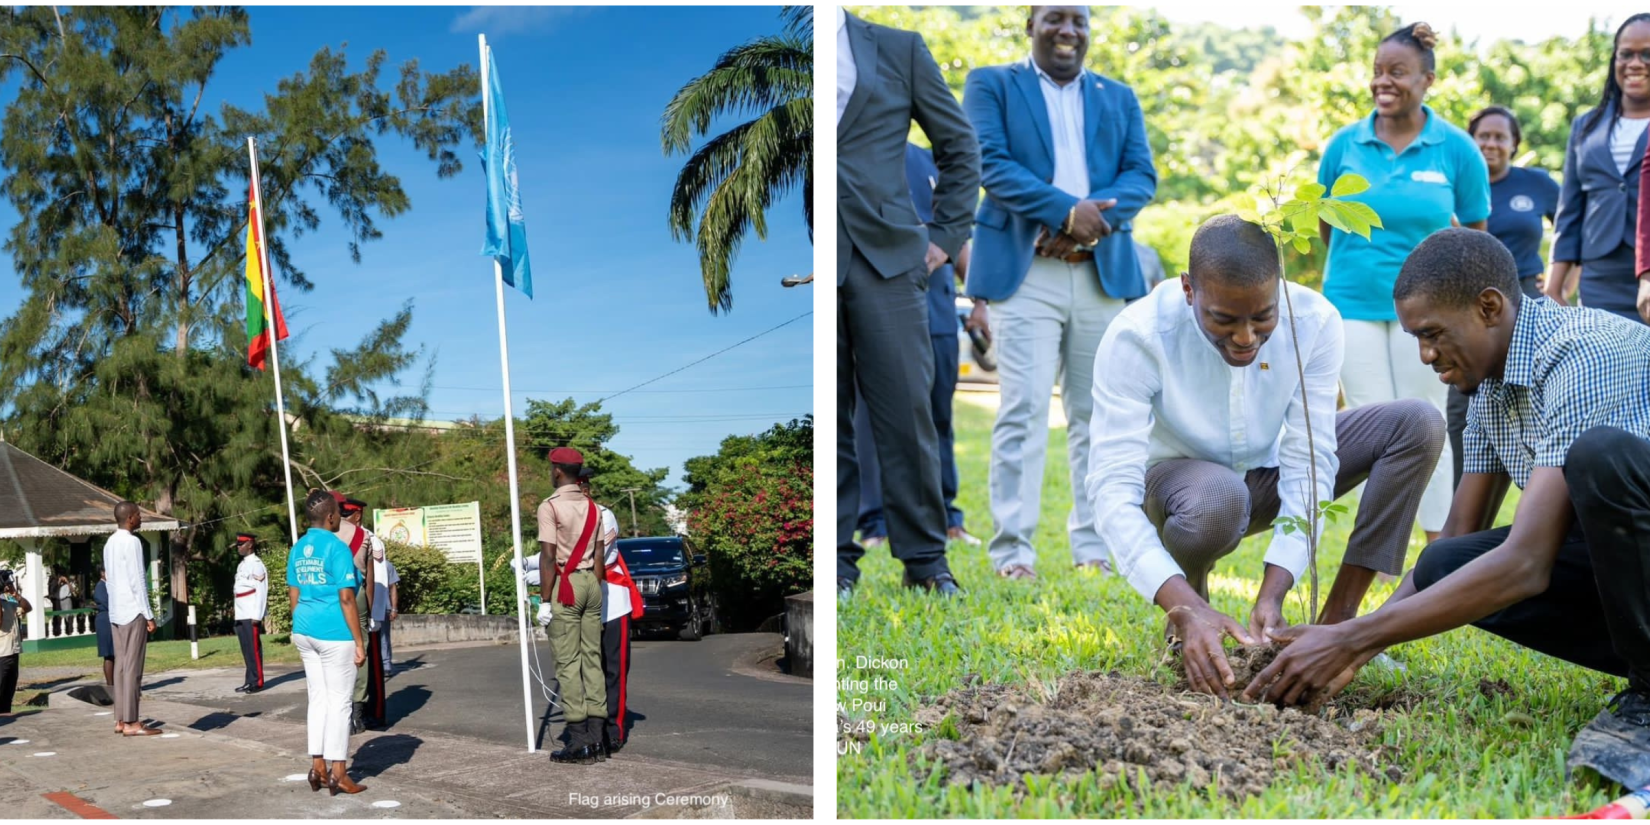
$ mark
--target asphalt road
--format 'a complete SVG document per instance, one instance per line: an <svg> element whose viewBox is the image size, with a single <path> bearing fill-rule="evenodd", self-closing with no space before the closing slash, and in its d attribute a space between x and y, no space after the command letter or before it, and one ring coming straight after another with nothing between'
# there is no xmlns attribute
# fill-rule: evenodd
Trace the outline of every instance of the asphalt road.
<svg viewBox="0 0 1650 825"><path fill-rule="evenodd" d="M783 640L776 634L712 635L701 641L633 641L627 704L633 721L626 754L792 779L811 777L812 683L776 675L764 679L752 673L778 672L758 662L778 652ZM395 650L396 673L388 680L390 732L423 732L470 738L525 749L528 725L523 712L519 647L503 645ZM241 676L238 668L196 672L176 671L151 677L144 686L145 696L226 710L234 714L304 724L308 703L301 668L272 669L266 673L266 690L250 697L232 693ZM532 680L534 734L540 749L557 749L562 731L560 712L549 710L541 685ZM537 653L549 688L556 688L548 645L540 641Z"/></svg>

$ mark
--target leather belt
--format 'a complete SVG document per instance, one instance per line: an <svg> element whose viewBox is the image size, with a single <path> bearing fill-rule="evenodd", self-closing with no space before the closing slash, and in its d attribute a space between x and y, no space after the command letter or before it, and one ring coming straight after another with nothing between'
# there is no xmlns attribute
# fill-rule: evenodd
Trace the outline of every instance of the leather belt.
<svg viewBox="0 0 1650 825"><path fill-rule="evenodd" d="M1059 259L1072 264L1089 262L1094 260L1094 253L1090 250L1081 250L1067 254Z"/></svg>

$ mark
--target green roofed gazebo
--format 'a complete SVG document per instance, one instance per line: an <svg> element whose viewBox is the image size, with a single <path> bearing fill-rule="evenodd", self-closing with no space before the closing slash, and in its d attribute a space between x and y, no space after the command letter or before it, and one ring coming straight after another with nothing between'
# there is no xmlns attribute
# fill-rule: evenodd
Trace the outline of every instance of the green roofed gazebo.
<svg viewBox="0 0 1650 825"><path fill-rule="evenodd" d="M42 557L41 539L54 538L83 539L115 533L113 509L123 498L63 471L4 441L0 441L0 539L20 542L26 554L25 568L19 572L19 590L35 607L34 615L42 620L27 622L29 646L37 648L47 637L49 623L45 621L47 576ZM140 532L148 537L151 594L158 593L160 533L180 529L178 521L141 507L143 524Z"/></svg>

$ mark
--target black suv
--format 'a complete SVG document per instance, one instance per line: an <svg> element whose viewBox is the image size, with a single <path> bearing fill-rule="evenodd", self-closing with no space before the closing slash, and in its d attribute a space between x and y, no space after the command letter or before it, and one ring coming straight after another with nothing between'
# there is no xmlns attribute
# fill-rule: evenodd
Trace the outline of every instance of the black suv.
<svg viewBox="0 0 1650 825"><path fill-rule="evenodd" d="M642 537L618 540L618 548L643 598L646 613L634 623L637 630L660 629L680 634L683 639L695 640L715 630L715 614L708 586L708 572L705 556L697 553L685 537Z"/></svg>

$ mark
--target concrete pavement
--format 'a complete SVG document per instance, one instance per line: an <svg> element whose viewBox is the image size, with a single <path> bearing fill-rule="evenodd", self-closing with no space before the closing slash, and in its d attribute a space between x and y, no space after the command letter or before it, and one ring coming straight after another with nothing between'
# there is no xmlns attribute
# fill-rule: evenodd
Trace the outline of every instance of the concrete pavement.
<svg viewBox="0 0 1650 825"><path fill-rule="evenodd" d="M304 715L307 702L301 670L266 673L269 690L251 697L233 694L238 669L166 672L146 678L143 713L173 736L118 738L108 708L82 702L59 688L48 709L0 720L0 802L6 818L72 818L98 809L123 818L321 818L802 817L811 816L811 692L806 683L767 672L762 651L778 640L738 636L710 636L703 642L637 642L631 691L642 703L629 749L599 766L553 766L545 752L526 753L517 649L496 646L396 651L407 667L390 680L392 729L351 737L352 773L369 791L354 797L312 793L302 778L308 764ZM546 747L553 748L560 721L544 722L542 698L534 708ZM160 798L171 804L145 807Z"/></svg>

